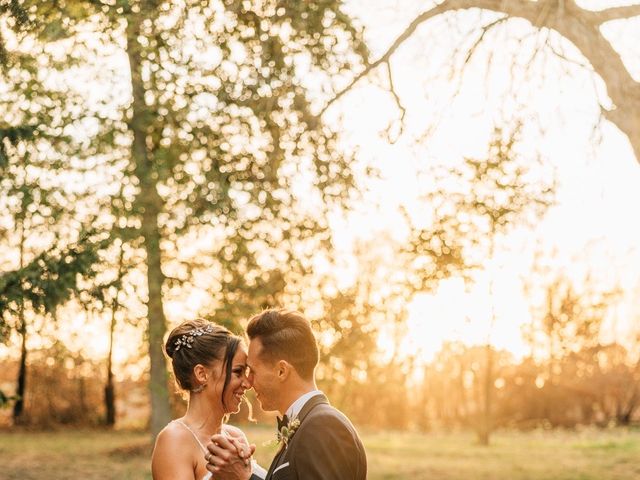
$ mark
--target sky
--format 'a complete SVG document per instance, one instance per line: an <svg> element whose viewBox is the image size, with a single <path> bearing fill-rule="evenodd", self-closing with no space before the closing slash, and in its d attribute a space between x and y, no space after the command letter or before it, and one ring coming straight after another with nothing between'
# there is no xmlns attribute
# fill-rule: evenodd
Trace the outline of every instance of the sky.
<svg viewBox="0 0 640 480"><path fill-rule="evenodd" d="M525 41L515 54L504 38L524 37L532 31L529 25L516 22L489 36L467 68L458 96L453 101L455 86L447 75L456 47L464 38L439 19L424 25L392 58L392 71L400 100L407 109L405 133L393 146L379 134L399 112L389 93L365 80L335 108L343 114L348 135L364 157L381 169L383 180L372 185L368 205L337 223L337 243L345 249L358 237L375 237L382 225L402 238L403 228L397 207L406 206L418 216L427 207L415 199L422 187L416 172L431 164L453 162L463 157L483 155L494 122L510 122L516 114L527 122L521 143L525 154L542 156L544 168L555 170L559 183L557 203L534 230L514 235L494 270L497 320L493 329L488 328L492 303L488 294L488 276L484 275L470 288L457 278L443 283L435 294L420 295L411 301L408 329L400 349L428 361L447 339L473 344L485 342L488 336L497 347L508 349L516 356L528 355L530 347L522 339L522 326L531 322L531 302L524 296L523 281L529 273L535 248L555 253L552 263L579 281L590 271L604 289L620 285L626 293L609 318L606 340L622 339L640 323L640 305L636 300L639 289L640 253L640 228L635 211L640 203L640 167L625 136L607 122L595 129L599 111L598 100L607 105L605 86L585 68L571 68L565 73L556 58L546 58L512 76L509 67L515 57L519 61L534 44ZM373 59L378 57L426 3L398 1L367 2L356 0L349 3L355 15L364 22ZM640 51L629 32L634 20L607 26L606 34L622 54L631 73L640 80ZM571 59L584 63L584 59L569 43L559 38L554 39ZM514 81L517 100L511 103L502 100L510 81ZM478 13L461 14L462 24L471 28L479 19ZM416 141L429 127L433 130L426 140ZM486 72L488 56L493 58L493 70ZM371 209L376 210L376 222L371 222Z"/></svg>

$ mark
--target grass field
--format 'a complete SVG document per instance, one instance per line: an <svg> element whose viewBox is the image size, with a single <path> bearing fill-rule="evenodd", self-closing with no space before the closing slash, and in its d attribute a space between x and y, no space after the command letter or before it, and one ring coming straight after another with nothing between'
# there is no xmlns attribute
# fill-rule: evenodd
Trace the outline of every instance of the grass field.
<svg viewBox="0 0 640 480"><path fill-rule="evenodd" d="M640 431L626 430L588 430L581 432L534 432L528 433L504 432L495 434L491 447L481 447L475 444L473 435L462 433L421 435L406 433L370 433L362 436L369 456L369 480L398 479L479 480L483 479L534 480L627 480L640 479ZM133 432L76 431L47 432L1 431L0 436L0 479L5 480L117 480L137 480L150 479L149 460L151 450L148 434ZM251 440L258 445L257 460L267 467L274 449L261 445L272 438L272 431L254 426L245 430Z"/></svg>

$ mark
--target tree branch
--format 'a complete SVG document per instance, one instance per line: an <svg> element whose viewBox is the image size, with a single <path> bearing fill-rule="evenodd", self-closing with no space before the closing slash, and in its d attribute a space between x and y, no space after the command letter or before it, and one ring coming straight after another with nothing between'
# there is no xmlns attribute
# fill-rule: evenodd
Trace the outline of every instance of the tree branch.
<svg viewBox="0 0 640 480"><path fill-rule="evenodd" d="M603 10L592 12L591 16L597 24L601 24L610 21L625 19L640 16L640 4L632 5L608 8Z"/></svg>
<svg viewBox="0 0 640 480"><path fill-rule="evenodd" d="M387 71L389 87L389 90L392 95L397 106L401 113L399 121L399 131L396 138L398 138L402 135L404 128L404 122L406 114L406 108L402 104L401 100L396 90L394 85L391 66L389 59L385 63L387 67ZM391 139L390 133L391 127L389 127L388 132L391 143L394 143L395 141Z"/></svg>
<svg viewBox="0 0 640 480"><path fill-rule="evenodd" d="M481 28L481 32L477 39L468 51L467 55L464 61L464 67L468 64L475 52L484 39L488 31L494 27L504 22L510 18L506 15L486 25Z"/></svg>
<svg viewBox="0 0 640 480"><path fill-rule="evenodd" d="M535 27L552 29L574 44L589 62L595 71L605 82L608 94L614 102L614 109L606 113L607 118L614 123L628 137L636 157L640 163L640 121L636 112L640 110L640 83L635 81L625 66L619 54L601 33L599 27L603 22L640 15L640 5L621 7L615 7L599 11L590 11L580 7L574 2L559 2L555 0L532 1L528 0L444 0L443 2L417 16L378 60L370 64L352 80L350 84L335 95L318 114L321 115L336 101L351 89L357 82L383 63L387 62L403 43L410 38L420 25L430 19L445 13L459 10L480 9L505 14L511 18L519 17L529 21Z"/></svg>
<svg viewBox="0 0 640 480"><path fill-rule="evenodd" d="M409 25L396 39L380 58L366 66L350 83L327 102L317 116L322 116L331 105L352 89L354 85L383 63L387 62L405 41L409 39L421 24L441 14L452 11L474 8L486 9L513 15L522 16L534 22L541 9L537 2L532 2L528 0L510 0L506 2L502 0L446 0L440 4L422 13L412 21ZM543 7L546 7L546 2L541 2Z"/></svg>

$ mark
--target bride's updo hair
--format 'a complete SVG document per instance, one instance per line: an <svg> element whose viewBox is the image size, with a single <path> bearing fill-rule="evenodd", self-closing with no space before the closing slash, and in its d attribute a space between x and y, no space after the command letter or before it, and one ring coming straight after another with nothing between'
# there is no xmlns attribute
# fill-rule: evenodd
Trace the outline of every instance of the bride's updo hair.
<svg viewBox="0 0 640 480"><path fill-rule="evenodd" d="M222 361L225 374L222 400L224 406L224 392L229 382L232 371L232 361L242 340L224 327L201 319L195 320L186 320L171 331L165 344L165 352L172 362L173 372L177 383L180 388L187 391L198 391L194 373L194 367L199 364L209 367L216 361Z"/></svg>

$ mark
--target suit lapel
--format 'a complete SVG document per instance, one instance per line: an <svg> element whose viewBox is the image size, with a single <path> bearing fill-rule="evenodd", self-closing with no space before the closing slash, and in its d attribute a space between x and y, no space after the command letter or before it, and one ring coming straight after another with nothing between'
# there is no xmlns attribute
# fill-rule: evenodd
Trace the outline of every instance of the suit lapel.
<svg viewBox="0 0 640 480"><path fill-rule="evenodd" d="M297 416L301 424L310 412L319 405L324 404L329 404L327 397L323 394L318 394L307 401ZM280 448L271 464L265 480L271 480L273 472L281 463L281 461L287 449L282 444ZM295 436L295 431L290 440L291 442Z"/></svg>
<svg viewBox="0 0 640 480"><path fill-rule="evenodd" d="M281 445L272 462L265 478L265 480L268 480L272 478L272 475L275 468L280 465L280 460L283 455L285 451L284 445Z"/></svg>
<svg viewBox="0 0 640 480"><path fill-rule="evenodd" d="M303 407L299 413L297 417L301 424L308 414L317 406L323 404L329 404L327 397L323 394L318 394L307 401L307 402Z"/></svg>

